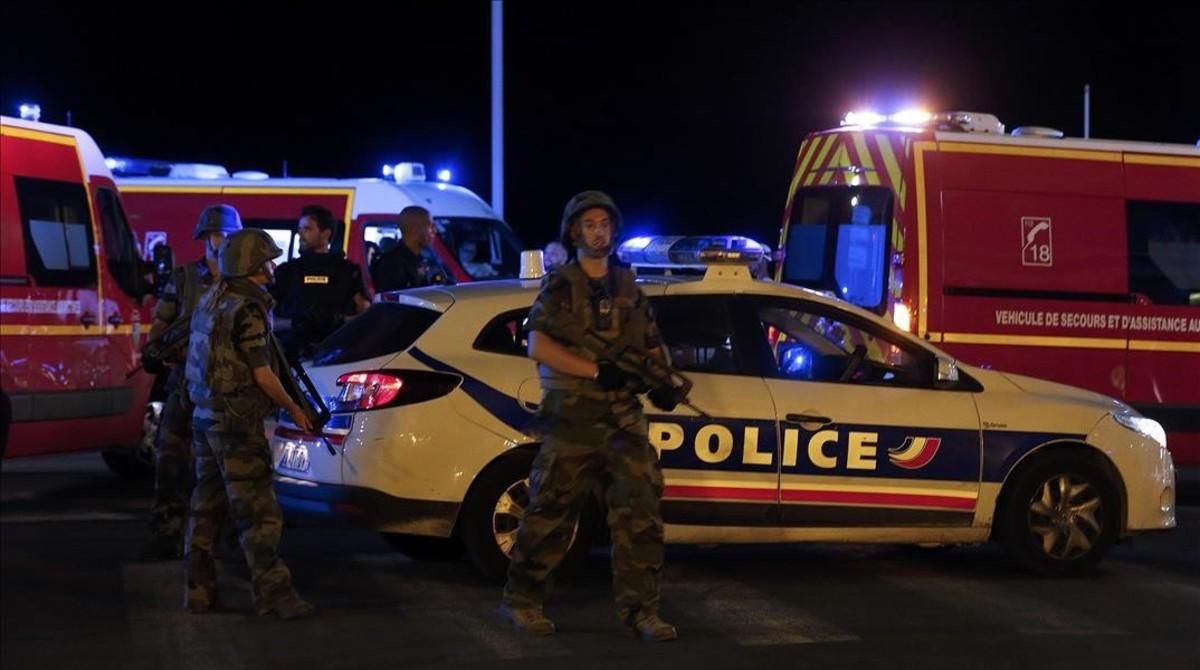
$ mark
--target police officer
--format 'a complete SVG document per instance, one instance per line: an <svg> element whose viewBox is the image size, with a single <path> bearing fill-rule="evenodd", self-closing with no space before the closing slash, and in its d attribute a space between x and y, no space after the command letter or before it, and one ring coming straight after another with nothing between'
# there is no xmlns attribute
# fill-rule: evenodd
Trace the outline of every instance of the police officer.
<svg viewBox="0 0 1200 670"><path fill-rule="evenodd" d="M264 230L246 230L229 235L219 253L220 280L203 296L193 315L186 368L188 393L195 406L193 425L196 483L192 498L187 541L185 606L194 613L204 613L217 606L216 575L212 551L219 513L226 505L237 525L242 547L251 575L254 602L258 615L274 614L287 620L311 613L314 607L300 598L293 587L290 573L278 553L283 518L273 490L271 453L264 433L264 418L275 405L285 409L299 428L312 431L312 425L300 407L286 393L277 375L283 363L272 358L270 312L273 301L265 287L272 279L275 258L283 253Z"/></svg>
<svg viewBox="0 0 1200 670"><path fill-rule="evenodd" d="M429 210L419 206L407 206L400 213L401 242L377 256L370 268L373 283L377 292L406 289L446 283L446 276L428 254L433 238L433 222Z"/></svg>
<svg viewBox="0 0 1200 670"><path fill-rule="evenodd" d="M272 292L277 301L275 325L290 357L307 355L310 349L339 327L345 320L366 310L370 303L360 267L345 258L344 253L331 251L331 240L336 228L334 217L328 209L320 206L307 206L302 209L297 228L301 252L299 258L279 266Z"/></svg>
<svg viewBox="0 0 1200 670"><path fill-rule="evenodd" d="M618 618L646 641L675 640L677 630L659 617L660 573L663 561L663 526L659 510L663 481L657 455L647 438L647 422L636 394L641 383L607 360L598 360L592 352L557 340L555 333L568 326L591 328L615 342L634 344L666 358L656 323L643 292L635 285L632 271L608 263L621 215L610 197L598 191L586 191L571 198L563 212L562 244L577 251L576 258L547 275L529 316L529 355L538 362L543 391L542 415L547 427L544 441L530 472L531 501L516 538L500 613L522 630L547 635L556 631L542 609L547 577L569 549L577 500L606 481L607 520L612 533L614 587ZM669 412L679 401L678 394L669 386L650 391L651 402Z"/></svg>
<svg viewBox="0 0 1200 670"><path fill-rule="evenodd" d="M155 488L150 517L151 538L142 552L143 560L167 560L181 558L183 551L183 536L193 481L192 466L192 406L188 398L184 380L185 360L182 354L177 360L165 361L172 365L166 384L166 395L154 444ZM194 232L194 239L202 241L205 251L204 257L192 263L181 265L175 269L156 307L148 341L153 341L177 319L189 319L201 296L218 278L217 251L227 235L242 229L240 217L235 208L224 204L207 207L201 214ZM145 359L148 372L158 373L158 362Z"/></svg>

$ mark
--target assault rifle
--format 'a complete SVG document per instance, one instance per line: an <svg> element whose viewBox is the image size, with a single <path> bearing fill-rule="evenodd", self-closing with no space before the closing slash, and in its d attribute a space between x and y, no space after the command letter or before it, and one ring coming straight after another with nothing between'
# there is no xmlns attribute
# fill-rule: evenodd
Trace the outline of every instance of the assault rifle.
<svg viewBox="0 0 1200 670"><path fill-rule="evenodd" d="M568 327L555 329L554 335L573 345L583 348L593 353L598 359L611 361L624 371L637 377L650 389L666 386L673 388L680 399L680 404L691 409L701 416L706 418L710 415L692 403L688 397L694 383L684 375L667 364L658 356L637 345L615 343L591 328Z"/></svg>
<svg viewBox="0 0 1200 670"><path fill-rule="evenodd" d="M321 435L324 427L331 419L331 414L315 386L298 360L294 362L285 355L284 349L278 339L272 333L270 340L273 355L280 365L281 370L286 373L280 375L281 384L291 399L298 404L312 425L314 434ZM326 440L326 446L332 455L336 455L336 451Z"/></svg>
<svg viewBox="0 0 1200 670"><path fill-rule="evenodd" d="M142 363L127 373L126 379L131 378L140 371L145 369L149 372L160 372L164 363L176 359L180 353L186 351L190 336L191 321L190 317L177 317L156 337L146 343L141 352Z"/></svg>

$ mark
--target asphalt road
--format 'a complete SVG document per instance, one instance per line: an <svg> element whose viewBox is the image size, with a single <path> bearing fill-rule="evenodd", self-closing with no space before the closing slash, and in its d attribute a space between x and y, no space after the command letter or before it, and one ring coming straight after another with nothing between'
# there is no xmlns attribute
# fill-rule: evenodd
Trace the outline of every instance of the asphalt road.
<svg viewBox="0 0 1200 670"><path fill-rule="evenodd" d="M512 630L495 613L500 588L481 581L464 561L419 564L397 554L375 533L352 529L288 527L282 549L302 593L320 607L317 617L289 623L252 616L248 584L236 563L223 565L221 588L227 611L197 617L182 610L182 566L134 560L144 536L149 490L111 476L94 454L3 463L0 506L0 664L4 669L66 667L106 668L643 667L667 668L750 667L769 662L776 667L1115 667L1200 668L1200 494L1183 491L1179 528L1117 547L1096 576L1062 581L1042 579L1013 570L994 546L933 550L887 546L831 545L671 548L664 580L663 616L678 625L682 637L675 643L649 646L634 639L616 621L611 605L606 556L598 550L579 573L562 580L546 610L560 625L557 637L533 638Z"/></svg>

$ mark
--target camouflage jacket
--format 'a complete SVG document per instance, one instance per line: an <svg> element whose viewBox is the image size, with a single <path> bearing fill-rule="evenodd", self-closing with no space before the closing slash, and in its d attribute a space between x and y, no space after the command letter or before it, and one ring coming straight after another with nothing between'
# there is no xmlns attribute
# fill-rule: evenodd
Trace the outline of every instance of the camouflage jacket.
<svg viewBox="0 0 1200 670"><path fill-rule="evenodd" d="M543 278L542 288L531 309L527 326L529 330L542 332L564 345L574 354L592 360L597 358L592 352L562 341L556 334L565 325L574 325L592 329L606 338L619 344L635 344L651 352L659 350L663 344L648 299L636 284L633 272L628 268L611 266L605 280L590 280L576 261L572 260ZM568 376L539 363L539 373L543 389L543 413L547 418L557 417L572 421L610 421L615 416L619 425L641 418L641 405L632 387L616 391L605 391L593 380Z"/></svg>
<svg viewBox="0 0 1200 670"><path fill-rule="evenodd" d="M197 261L176 267L155 308L153 321L147 342L153 341L176 320L189 318L203 294L212 286L216 279L204 258ZM182 364L186 362L186 353L165 362L176 365L170 378L172 384L182 382L183 376Z"/></svg>
<svg viewBox="0 0 1200 670"><path fill-rule="evenodd" d="M266 291L248 279L234 279L218 282L203 295L192 316L192 327L187 356L186 375L189 397L196 406L195 417L219 419L229 414L250 420L260 420L271 410L272 402L253 380L253 369L264 366L275 367L269 343L271 328L268 315L273 301Z"/></svg>

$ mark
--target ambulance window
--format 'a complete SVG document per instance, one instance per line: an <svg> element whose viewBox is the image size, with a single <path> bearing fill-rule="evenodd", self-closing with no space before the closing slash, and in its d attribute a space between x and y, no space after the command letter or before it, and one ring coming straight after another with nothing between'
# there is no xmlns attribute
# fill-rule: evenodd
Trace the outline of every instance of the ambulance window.
<svg viewBox="0 0 1200 670"><path fill-rule="evenodd" d="M670 353L672 364L681 371L711 373L738 374L745 369L739 364L736 341L727 298L723 296L663 296L651 300L663 341Z"/></svg>
<svg viewBox="0 0 1200 670"><path fill-rule="evenodd" d="M280 263L299 257L300 253L298 238L296 231L298 220L280 219L249 219L243 218L243 227L260 229L266 231L284 253L282 258L276 261ZM340 247L340 238L331 244L331 248L335 249Z"/></svg>
<svg viewBox="0 0 1200 670"><path fill-rule="evenodd" d="M38 285L53 286L91 287L96 285L96 270L93 258L94 237L89 216L86 191L82 185L27 177L14 177L24 230L26 263L29 272Z"/></svg>
<svg viewBox="0 0 1200 670"><path fill-rule="evenodd" d="M145 293L145 281L141 274L142 265L136 242L130 230L120 202L115 192L105 187L97 190L97 198L102 226L103 240L108 269L119 287L130 297L139 298Z"/></svg>
<svg viewBox="0 0 1200 670"><path fill-rule="evenodd" d="M508 226L500 220L470 217L438 217L433 220L439 236L466 273L476 280L514 278L519 274L522 245Z"/></svg>
<svg viewBox="0 0 1200 670"><path fill-rule="evenodd" d="M395 247L400 242L401 234L397 222L388 221L364 226L364 254L365 264L369 268L379 256Z"/></svg>
<svg viewBox="0 0 1200 670"><path fill-rule="evenodd" d="M918 350L900 344L900 339L888 337L878 330L834 310L812 307L798 301L769 301L761 305L758 313L777 377L802 381L852 383L893 386L924 386L928 384L929 370L928 357Z"/></svg>
<svg viewBox="0 0 1200 670"><path fill-rule="evenodd" d="M1200 306L1200 239L1200 204L1164 202L1130 201L1127 205L1129 272L1130 292L1146 297L1154 304Z"/></svg>

